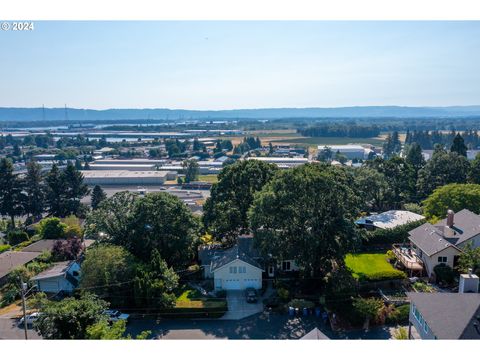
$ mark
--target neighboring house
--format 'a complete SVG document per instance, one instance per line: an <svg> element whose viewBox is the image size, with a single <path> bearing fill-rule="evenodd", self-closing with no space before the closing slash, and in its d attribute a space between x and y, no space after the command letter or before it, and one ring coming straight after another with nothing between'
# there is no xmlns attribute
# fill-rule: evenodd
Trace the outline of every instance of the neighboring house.
<svg viewBox="0 0 480 360"><path fill-rule="evenodd" d="M0 286L2 286L7 280L9 273L14 269L21 266L25 265L33 260L41 254L40 252L34 252L12 251L7 251L0 254Z"/></svg>
<svg viewBox="0 0 480 360"><path fill-rule="evenodd" d="M406 293L410 299L409 332L409 338L413 338L412 327L413 326L421 339L480 339L480 294L476 293Z"/></svg>
<svg viewBox="0 0 480 360"><path fill-rule="evenodd" d="M331 339L316 327L315 328L301 338L299 339L302 340L328 340Z"/></svg>
<svg viewBox="0 0 480 360"><path fill-rule="evenodd" d="M368 230L383 229L392 229L398 226L405 225L412 222L419 221L425 219L425 217L421 215L409 211L399 210L392 210L381 213L363 217L354 222L355 224Z"/></svg>
<svg viewBox="0 0 480 360"><path fill-rule="evenodd" d="M446 218L434 225L426 223L414 229L409 232L409 239L411 243L411 249L416 257L423 263L426 272L428 276L432 276L434 267L439 264L445 264L453 268L457 266L458 257L464 248L469 244L473 248L480 248L480 216L475 214L467 209L463 209L455 215L453 211L449 210Z"/></svg>
<svg viewBox="0 0 480 360"><path fill-rule="evenodd" d="M22 249L22 252L35 252L52 251L55 243L59 241L65 241L65 239L45 239L43 240L39 240L26 247ZM95 240L86 239L82 241L86 249L87 248L93 244Z"/></svg>
<svg viewBox="0 0 480 360"><path fill-rule="evenodd" d="M204 246L200 247L198 254L199 260L203 269L205 278L215 278L215 271L223 271L218 269L225 261L235 259L237 255L242 259L251 265L257 267L269 277L275 277L279 271L281 273L288 273L300 270L294 260L273 260L263 258L258 250L254 245L252 236L240 236L237 240L237 244L231 248L225 249L217 245ZM238 287L237 283L230 286ZM219 273L217 272L217 277L219 280ZM251 277L245 277L248 281ZM263 277L260 273L260 279ZM260 285L261 288L261 280Z"/></svg>
<svg viewBox="0 0 480 360"><path fill-rule="evenodd" d="M38 274L30 279L32 281L36 283L38 291L57 294L61 292L70 293L78 286L80 278L80 265L75 261L65 261L56 263L50 268Z"/></svg>

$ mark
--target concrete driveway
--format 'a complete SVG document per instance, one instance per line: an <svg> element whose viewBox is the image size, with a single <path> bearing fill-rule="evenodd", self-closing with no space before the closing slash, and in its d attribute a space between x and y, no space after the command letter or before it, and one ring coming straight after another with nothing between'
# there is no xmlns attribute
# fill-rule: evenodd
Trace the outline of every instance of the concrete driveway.
<svg viewBox="0 0 480 360"><path fill-rule="evenodd" d="M261 298L259 297L257 303L249 303L246 301L245 292L244 290L227 290L227 296L228 310L222 318L219 319L224 320L237 320L242 319L255 314L263 312L263 303Z"/></svg>

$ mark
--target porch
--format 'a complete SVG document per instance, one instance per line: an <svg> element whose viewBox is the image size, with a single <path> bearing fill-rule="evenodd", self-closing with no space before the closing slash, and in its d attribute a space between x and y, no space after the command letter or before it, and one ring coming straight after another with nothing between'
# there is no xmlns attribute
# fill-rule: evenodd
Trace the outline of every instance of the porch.
<svg viewBox="0 0 480 360"><path fill-rule="evenodd" d="M416 275L421 276L423 272L424 266L423 262L412 249L409 245L401 244L392 244L392 250L396 257L398 261L405 269L409 271L410 276Z"/></svg>

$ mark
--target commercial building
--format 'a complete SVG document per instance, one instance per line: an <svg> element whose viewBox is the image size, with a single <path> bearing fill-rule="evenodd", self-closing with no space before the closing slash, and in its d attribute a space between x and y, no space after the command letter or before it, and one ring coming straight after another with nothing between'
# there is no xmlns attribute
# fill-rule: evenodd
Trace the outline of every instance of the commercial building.
<svg viewBox="0 0 480 360"><path fill-rule="evenodd" d="M363 160L368 159L369 154L374 151L369 148L363 147L362 145L351 144L347 145L318 145L318 152L322 151L326 148L329 148L333 155L334 156L337 152L345 156L350 160L355 159L361 159Z"/></svg>
<svg viewBox="0 0 480 360"><path fill-rule="evenodd" d="M90 185L162 185L168 178L174 174L169 174L167 171L139 171L117 170L84 170L82 172L85 184Z"/></svg>
<svg viewBox="0 0 480 360"><path fill-rule="evenodd" d="M246 160L256 160L269 163L272 164L276 164L278 167L283 168L289 168L298 166L303 165L309 162L309 158L298 157L294 157L290 158L286 157L251 157Z"/></svg>

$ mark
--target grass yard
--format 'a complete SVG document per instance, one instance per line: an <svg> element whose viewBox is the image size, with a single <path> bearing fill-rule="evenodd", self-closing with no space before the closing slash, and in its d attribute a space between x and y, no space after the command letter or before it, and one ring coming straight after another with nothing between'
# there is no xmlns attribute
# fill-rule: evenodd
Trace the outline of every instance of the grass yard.
<svg viewBox="0 0 480 360"><path fill-rule="evenodd" d="M198 180L208 182L213 184L218 182L218 178L217 174L210 174L208 175L199 175L199 176Z"/></svg>
<svg viewBox="0 0 480 360"><path fill-rule="evenodd" d="M396 279L401 279L406 277L405 273L396 269L388 262L385 254L381 253L365 253L361 254L346 254L345 261L346 265L352 272L354 277L360 280L373 281Z"/></svg>
<svg viewBox="0 0 480 360"><path fill-rule="evenodd" d="M226 305L225 301L218 299L205 297L197 290L191 288L187 286L183 286L179 291L177 296L175 308L194 308L198 309L207 308L213 308L221 306Z"/></svg>

